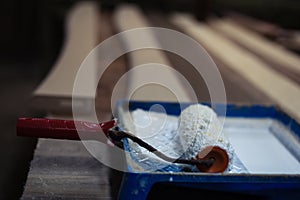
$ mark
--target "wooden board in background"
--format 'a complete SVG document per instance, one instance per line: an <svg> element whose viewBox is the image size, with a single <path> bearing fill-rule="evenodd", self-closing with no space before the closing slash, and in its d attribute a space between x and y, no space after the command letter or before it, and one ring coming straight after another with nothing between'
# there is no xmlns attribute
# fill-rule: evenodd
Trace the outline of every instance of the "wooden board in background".
<svg viewBox="0 0 300 200"><path fill-rule="evenodd" d="M300 87L294 82L287 77L282 75L268 66L269 65L254 55L223 36L207 25L196 21L195 19L188 15L180 14L176 14L171 17L172 22L179 26L187 33L199 42L210 52L229 67L252 84L259 90L268 96L273 102L298 121L300 122L300 106L299 102L300 96Z"/></svg>
<svg viewBox="0 0 300 200"><path fill-rule="evenodd" d="M34 92L33 95L35 101L34 105L39 109L51 112L71 112L73 86L78 69L85 58L89 53L100 41L100 29L99 25L100 15L97 2L79 2L71 9L67 16L65 26L66 37L59 57L47 76ZM86 89L75 98L82 104L81 108L83 112L89 112L90 108L90 101L93 101L94 95L92 89ZM86 88L94 88L97 84L95 73L97 72L97 61L86 76Z"/></svg>
<svg viewBox="0 0 300 200"><path fill-rule="evenodd" d="M250 83L228 67L222 61L218 59L212 54L210 54L217 66L221 74L224 84L226 91L227 103L244 104L270 104L272 103L271 99L267 97L264 93L258 90ZM182 58L177 55L171 53L165 52L167 55L173 67L186 77L191 84L200 102L210 102L210 97L205 83L203 79L200 74L196 71L192 65ZM183 33L185 32L182 29L169 21L165 15L161 13L157 13L149 12L147 15L152 26L157 26L179 31Z"/></svg>
<svg viewBox="0 0 300 200"><path fill-rule="evenodd" d="M136 100L171 101L179 101L176 97L180 97L181 101L192 101L190 95L185 91L188 89L183 86L175 72L169 68L165 70L159 70L155 71L147 70L146 74L145 70L134 70L134 67L144 64L151 63L158 63L167 66L171 67L172 66L168 58L163 51L152 49L142 49L129 53L128 56L129 66L133 69L128 84L128 91L138 91L132 95L132 99ZM119 7L115 12L114 20L116 28L120 32L135 28L150 27L147 17L143 14L142 10L135 6L126 4ZM144 86L138 90L136 90L136 84L142 81L148 77L153 78L158 77L162 78L158 80L164 80L165 86L171 85L175 88L177 88L175 95L169 89L155 83ZM141 38L145 44L158 44L159 42L156 37L154 33L149 32L148 34L144 34ZM137 42L138 38L129 37L123 42L127 49L131 49L135 47ZM149 69L150 65L146 68Z"/></svg>
<svg viewBox="0 0 300 200"><path fill-rule="evenodd" d="M298 81L300 84L300 79L298 78L300 75L300 56L285 48L277 43L264 38L260 35L256 33L241 26L233 20L229 18L223 19L216 19L210 21L210 26L217 30L221 34L233 40L259 57L269 62L271 66L276 66L280 72L284 72L289 71L291 76L294 81Z"/></svg>

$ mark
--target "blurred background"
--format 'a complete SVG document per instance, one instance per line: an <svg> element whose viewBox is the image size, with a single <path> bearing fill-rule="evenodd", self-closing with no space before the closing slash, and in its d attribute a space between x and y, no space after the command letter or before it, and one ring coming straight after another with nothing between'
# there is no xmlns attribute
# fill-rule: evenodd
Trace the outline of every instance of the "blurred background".
<svg viewBox="0 0 300 200"><path fill-rule="evenodd" d="M1 155L0 166L0 199L18 199L21 195L36 144L36 139L22 138L16 136L15 127L17 118L23 116L43 116L43 114L31 108L31 93L49 72L61 50L65 38L64 29L64 20L69 9L78 1L72 0L12 0L10 1L1 1L0 11L0 71L1 105L0 120L0 151ZM299 39L294 39L300 36L300 1L296 0L178 0L134 0L130 1L114 0L101 0L101 9L110 12L120 3L127 2L138 4L146 11L157 13L165 13L177 11L190 12L200 20L205 20L211 17L217 16L221 17L225 15L236 17L248 16L252 19L264 21L268 24L262 27L257 26L255 30L270 40L276 41L295 53L299 54L300 50Z"/></svg>

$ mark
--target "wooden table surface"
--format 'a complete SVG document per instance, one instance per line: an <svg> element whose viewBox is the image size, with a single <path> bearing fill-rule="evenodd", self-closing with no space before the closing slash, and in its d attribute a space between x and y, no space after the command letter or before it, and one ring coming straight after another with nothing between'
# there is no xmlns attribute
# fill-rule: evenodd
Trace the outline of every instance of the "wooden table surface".
<svg viewBox="0 0 300 200"><path fill-rule="evenodd" d="M111 169L103 165L90 155L82 144L77 141L71 141L44 139L39 139L31 165L24 191L22 199L114 199L117 195L118 185L121 177L121 173L116 175L116 171L112 174ZM275 102L268 97L261 91L256 88L248 81L244 79L231 69L214 55L212 55L215 59L223 78L227 94L228 101L232 103L257 104L259 103L268 104ZM127 70L127 61L125 57L121 57L113 63L99 84L98 91L98 96L102 97L106 96L108 98L97 98L96 105L97 111L102 115L99 115L99 120L105 120L111 118L110 105L110 97L115 83ZM173 67L188 77L190 77L190 81L194 89L202 92L206 90L201 77L192 75L195 73L188 63L182 59L169 53L167 56ZM148 13L147 16L151 25L181 30L181 29L168 21L164 15L156 13ZM111 12L102 17L103 31L102 40L115 33L111 19ZM199 101L209 101L208 93L199 97ZM112 179L112 175L117 178Z"/></svg>

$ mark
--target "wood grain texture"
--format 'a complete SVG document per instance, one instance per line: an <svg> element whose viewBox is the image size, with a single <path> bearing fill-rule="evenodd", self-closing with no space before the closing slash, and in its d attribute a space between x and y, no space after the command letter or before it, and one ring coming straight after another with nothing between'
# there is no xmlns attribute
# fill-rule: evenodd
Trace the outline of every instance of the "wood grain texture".
<svg viewBox="0 0 300 200"><path fill-rule="evenodd" d="M31 163L30 171L22 199L61 199L59 198L68 199L110 199L110 194L108 178L109 169L91 156L80 142L44 139L39 139L39 140L35 154L34 159Z"/></svg>

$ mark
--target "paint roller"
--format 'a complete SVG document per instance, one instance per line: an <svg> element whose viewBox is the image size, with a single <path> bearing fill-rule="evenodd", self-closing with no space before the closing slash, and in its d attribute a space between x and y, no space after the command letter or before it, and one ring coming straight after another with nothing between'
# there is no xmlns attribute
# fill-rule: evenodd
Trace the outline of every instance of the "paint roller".
<svg viewBox="0 0 300 200"><path fill-rule="evenodd" d="M198 160L213 160L213 163L210 165L197 165L198 169L203 172L223 172L229 168L229 161L231 160L233 153L233 149L228 140L222 132L222 125L218 119L216 114L212 109L207 106L199 104L195 104L188 107L182 111L179 120L178 132L179 136L180 143L184 153L181 157L183 159L190 159L190 158Z"/></svg>
<svg viewBox="0 0 300 200"><path fill-rule="evenodd" d="M178 130L181 146L184 151L183 155L177 159L171 158L169 157L141 139L130 133L120 130L115 120L99 124L87 122L76 122L77 126L75 128L75 122L71 120L38 119L36 118L19 118L17 125L17 133L19 136L40 137L44 138L67 139L79 140L80 139L76 128L80 128L87 137L83 138L86 139L93 140L98 132L102 129L104 133L113 143L118 145L123 138L128 138L162 159L169 162L184 164L196 165L201 172L209 172L213 173L222 172L228 169L230 158L233 153L231 146L227 139L219 133L221 130L221 126L214 111L208 107L198 104L190 106L183 111L179 118L179 125Z"/></svg>

